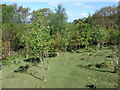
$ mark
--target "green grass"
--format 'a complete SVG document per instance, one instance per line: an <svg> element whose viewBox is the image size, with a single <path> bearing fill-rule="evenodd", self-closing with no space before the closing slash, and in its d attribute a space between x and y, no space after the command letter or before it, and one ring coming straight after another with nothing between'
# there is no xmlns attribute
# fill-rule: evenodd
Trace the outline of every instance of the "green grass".
<svg viewBox="0 0 120 90"><path fill-rule="evenodd" d="M3 76L3 87L6 88L87 88L86 85L91 84L96 84L98 88L113 88L117 87L117 80L118 76L116 73L104 72L103 72L99 70L108 71L113 71L113 65L107 68L97 68L94 66L92 67L94 70L83 68L82 68L78 65L82 65L84 66L89 64L93 64L93 65L97 63L103 62L108 59L110 59L111 63L116 57L116 55L115 54L113 58L106 58L106 56L112 53L112 50L110 49L102 49L104 50L100 50L100 52L95 51L87 52L83 52L86 50L81 50L81 52L79 53L64 53L68 56L67 57L60 53L60 57L48 58L49 60L49 65L50 69L49 70L45 70L45 73L47 81L45 83L42 79L41 81L42 75L42 71L39 63L39 67L33 66L29 62L30 66L30 70L29 68L28 73L16 73L13 71L16 69L21 65L25 65L27 63L21 60L23 60L25 59L20 57L15 58L15 60L19 59L21 62L16 65L12 63L9 65L7 65L3 66L2 74ZM47 67L46 62L47 61L44 61L44 65L45 69ZM84 58L84 60L81 60L81 58ZM33 74L32 75L28 74L29 73ZM101 56L98 54L102 54ZM90 56L88 55L91 54Z"/></svg>

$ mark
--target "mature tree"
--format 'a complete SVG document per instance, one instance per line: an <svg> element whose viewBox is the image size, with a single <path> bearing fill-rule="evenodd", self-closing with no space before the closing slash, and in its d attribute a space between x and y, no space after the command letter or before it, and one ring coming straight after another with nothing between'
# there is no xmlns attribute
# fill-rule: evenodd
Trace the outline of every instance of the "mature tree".
<svg viewBox="0 0 120 90"><path fill-rule="evenodd" d="M19 45L21 43L19 43L21 36L21 35L25 29L26 24L24 23L26 18L27 18L29 9L28 8L24 8L21 6L17 6L16 4L10 5L3 4L1 5L2 7L2 27L3 25L2 30L2 42L4 43L9 42L8 46L9 48L8 52L10 52L10 49L15 50L16 50L16 49Z"/></svg>
<svg viewBox="0 0 120 90"><path fill-rule="evenodd" d="M14 17L14 12L15 14L14 8L12 6L8 6L5 4L1 4L2 8L2 24L6 23L11 22Z"/></svg>
<svg viewBox="0 0 120 90"><path fill-rule="evenodd" d="M76 25L76 29L75 32L76 30L78 34L79 32L79 36L80 42L79 41L80 45L85 45L86 50L88 45L89 45L91 38L91 26L89 25L93 24L91 22L93 21L90 21L88 17L87 19L85 18L77 20L73 23Z"/></svg>
<svg viewBox="0 0 120 90"><path fill-rule="evenodd" d="M92 17L94 18L94 22L96 22L93 24L98 25L99 25L107 29L105 30L108 32L109 36L108 35L109 39L108 37L108 43L110 44L114 44L118 42L116 41L118 37L117 33L118 35L117 31L118 33L118 19L117 15L118 7L116 6L111 6L109 7L104 7L97 11L95 13Z"/></svg>
<svg viewBox="0 0 120 90"><path fill-rule="evenodd" d="M60 34L64 34L63 33L65 30L65 24L67 21L67 17L66 13L65 8L63 8L62 4L59 4L55 9L55 13L51 13L49 17L49 24L51 28L51 35L54 35L59 32Z"/></svg>
<svg viewBox="0 0 120 90"><path fill-rule="evenodd" d="M108 29L112 27L113 28L117 28L116 22L117 20L117 7L115 6L111 6L113 7L104 7L99 10L97 10L93 16L95 21L96 26L97 25L100 25L107 28Z"/></svg>
<svg viewBox="0 0 120 90"><path fill-rule="evenodd" d="M0 60L2 57L2 51L1 53L2 49L2 6L0 4L0 57L1 55Z"/></svg>
<svg viewBox="0 0 120 90"><path fill-rule="evenodd" d="M55 43L56 49L60 50L64 45L66 47L65 43L62 43L64 37L65 39L67 34L67 29L66 25L67 21L67 15L65 9L66 8L63 8L62 4L60 4L56 7L58 8L55 8L55 13L52 13L50 17L50 24L49 22L51 30L50 33L54 38L56 42ZM61 44L58 44L58 40L59 42Z"/></svg>
<svg viewBox="0 0 120 90"><path fill-rule="evenodd" d="M107 34L108 36L107 39L108 37L107 42L110 44L117 45L118 43L119 35L119 31L113 28L111 28L111 30L110 28L108 32L107 30Z"/></svg>
<svg viewBox="0 0 120 90"><path fill-rule="evenodd" d="M92 17L89 13L89 15L86 19L85 22L90 25L90 28L93 29L94 25L93 15Z"/></svg>
<svg viewBox="0 0 120 90"><path fill-rule="evenodd" d="M29 10L31 9L27 8L26 8L22 6L17 7L16 5L13 5L15 9L16 13L19 17L22 22L26 22L27 21L27 17L30 15Z"/></svg>
<svg viewBox="0 0 120 90"><path fill-rule="evenodd" d="M44 9L40 9L35 11L35 9L32 13L32 17L31 20L34 21L35 21L40 18L45 18L44 19L44 22L46 23L43 23L47 25L48 24L50 20L49 21L49 17L52 12L49 8L42 8ZM41 17L41 16L42 16L43 17Z"/></svg>
<svg viewBox="0 0 120 90"><path fill-rule="evenodd" d="M14 32L13 30L14 28L14 23L12 22L14 17L15 12L13 7L9 6L8 6L5 4L0 5L2 6L2 47L3 45L2 49L2 53L3 57L1 58L6 59L7 58L10 52L10 41L12 40Z"/></svg>

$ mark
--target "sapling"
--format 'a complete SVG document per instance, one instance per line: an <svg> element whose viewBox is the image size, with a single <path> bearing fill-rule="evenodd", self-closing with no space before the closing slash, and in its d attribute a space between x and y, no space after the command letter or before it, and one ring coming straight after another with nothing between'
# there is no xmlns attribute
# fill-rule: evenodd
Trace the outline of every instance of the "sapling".
<svg viewBox="0 0 120 90"><path fill-rule="evenodd" d="M27 43L28 47L29 46L28 50L32 52L34 55L38 54L39 56L40 61L41 59L41 64L43 76L43 80L45 81L46 80L44 70L44 66L42 62L43 62L43 58L44 52L45 51L47 47L49 47L51 43L50 40L50 36L49 32L50 34L49 26L47 26L43 24L44 22L44 16L39 13L37 13L41 15L41 17L43 17L43 18L38 18L36 21L32 21L29 25L29 30L30 28L29 33L27 33L24 35L23 36L21 41Z"/></svg>

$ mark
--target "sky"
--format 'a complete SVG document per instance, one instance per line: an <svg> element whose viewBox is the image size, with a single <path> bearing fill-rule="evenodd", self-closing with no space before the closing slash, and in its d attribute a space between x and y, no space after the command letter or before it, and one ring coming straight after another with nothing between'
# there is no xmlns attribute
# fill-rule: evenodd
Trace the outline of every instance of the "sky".
<svg viewBox="0 0 120 90"><path fill-rule="evenodd" d="M27 0L25 1L27 2L24 2L25 0L24 1L20 0L19 1L15 0L17 1L11 0L5 0L1 2L9 5L14 3L20 5L22 5L24 7L29 7L31 9L30 12L34 11L32 10L37 10L41 8L49 8L53 11L55 11L55 6L56 8L58 4L61 3L66 10L66 11L68 18L68 22L72 22L73 20L81 18L86 17L90 14L95 14L93 13L97 10L99 10L103 7L109 6L118 5L118 4L117 0L113 1L111 0L113 2L106 2L107 1L105 0L105 2L102 2L98 0L98 2L96 2L97 0L93 2L93 0L91 1L92 0L88 0L92 2L89 2L85 0L84 0L85 2L78 0L77 1L75 0L70 1L70 0L66 2L65 0L61 2L59 1L61 0L52 1L48 0L50 1L46 0L48 1L43 0L45 1L39 1L33 0L35 1L29 0L32 2L30 2ZM111 1L109 0L107 0L109 1Z"/></svg>

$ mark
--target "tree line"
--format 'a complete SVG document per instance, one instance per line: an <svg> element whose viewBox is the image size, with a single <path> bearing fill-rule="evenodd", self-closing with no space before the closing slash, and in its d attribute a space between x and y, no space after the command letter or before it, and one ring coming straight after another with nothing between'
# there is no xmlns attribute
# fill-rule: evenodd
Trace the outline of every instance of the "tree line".
<svg viewBox="0 0 120 90"><path fill-rule="evenodd" d="M10 55L12 51L16 51L23 50L26 57L28 57L28 55L38 55L40 59L43 59L44 55L46 55L50 50L56 52L60 52L60 51L64 52L66 51L70 52L75 51L78 49L83 48L87 49L89 46L96 45L98 50L103 46L106 45L114 45L118 44L119 35L118 24L118 6L114 6L104 7L99 10L95 11L96 12L92 15L89 14L88 18L77 19L70 23L67 22L68 17L65 8L60 4L55 8L55 12L54 12L48 8L44 8L36 10L35 10L30 13L30 9L22 6L19 6L16 4L11 5L1 4L0 7L2 7L2 21L0 22L2 25L2 58L5 59ZM28 21L28 17L30 18L29 22L26 21Z"/></svg>

